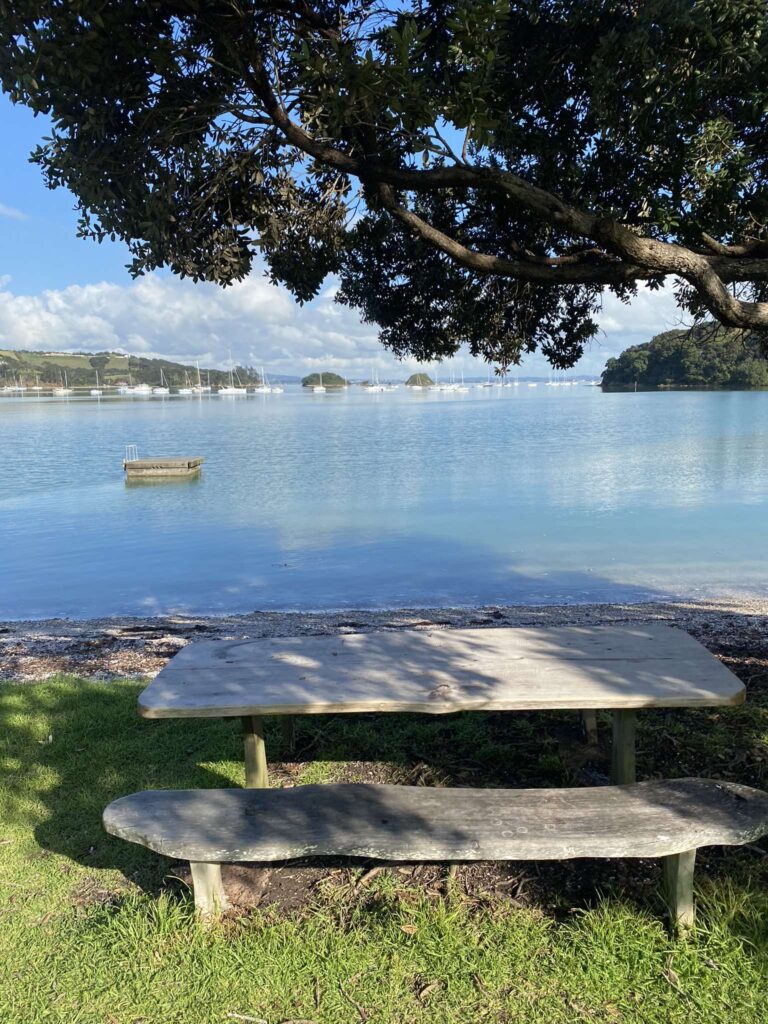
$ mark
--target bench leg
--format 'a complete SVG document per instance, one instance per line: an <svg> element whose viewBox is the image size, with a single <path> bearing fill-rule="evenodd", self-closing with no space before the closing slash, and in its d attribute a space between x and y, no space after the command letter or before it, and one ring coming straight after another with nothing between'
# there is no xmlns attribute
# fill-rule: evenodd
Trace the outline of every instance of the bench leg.
<svg viewBox="0 0 768 1024"><path fill-rule="evenodd" d="M194 900L196 913L203 921L209 921L217 919L223 910L227 910L228 904L222 883L221 870L221 865L217 863L190 862L193 885Z"/></svg>
<svg viewBox="0 0 768 1024"><path fill-rule="evenodd" d="M636 719L635 712L630 710L619 710L613 712L613 733L611 782L616 785L631 784L636 781Z"/></svg>
<svg viewBox="0 0 768 1024"><path fill-rule="evenodd" d="M596 712L595 710L584 710L581 712L582 724L586 743L590 746L596 746L598 742L598 730Z"/></svg>
<svg viewBox="0 0 768 1024"><path fill-rule="evenodd" d="M268 788L269 784L262 718L258 716L242 716L244 739L245 761L245 782L246 788Z"/></svg>
<svg viewBox="0 0 768 1024"><path fill-rule="evenodd" d="M696 848L679 854L663 857L663 876L665 893L674 930L684 931L691 928L694 922L693 882Z"/></svg>
<svg viewBox="0 0 768 1024"><path fill-rule="evenodd" d="M282 745L283 754L293 754L295 749L295 717L291 715L281 717Z"/></svg>

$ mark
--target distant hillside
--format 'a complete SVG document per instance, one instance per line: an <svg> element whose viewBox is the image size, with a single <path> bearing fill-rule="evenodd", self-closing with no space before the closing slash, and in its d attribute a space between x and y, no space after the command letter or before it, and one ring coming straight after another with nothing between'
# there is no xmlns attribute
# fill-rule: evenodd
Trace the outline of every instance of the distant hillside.
<svg viewBox="0 0 768 1024"><path fill-rule="evenodd" d="M42 386L60 384L65 372L70 386L94 386L97 371L101 384L127 383L156 385L160 383L160 370L169 386L184 386L187 381L197 383L197 368L164 359L156 359L111 352L85 353L67 353L0 349L0 386L16 383L32 386L38 383ZM201 369L202 382L218 385L229 383L229 371ZM237 367L237 374L243 384L259 382L258 374L251 368Z"/></svg>
<svg viewBox="0 0 768 1024"><path fill-rule="evenodd" d="M657 335L649 342L628 348L617 358L609 359L600 380L605 390L678 387L735 389L768 388L768 361L759 340L743 331L724 328L713 323L706 323L689 330L674 330Z"/></svg>
<svg viewBox="0 0 768 1024"><path fill-rule="evenodd" d="M304 387L318 386L321 384L326 387L344 387L348 383L345 379L336 373L323 371L322 373L314 373L304 377L301 382Z"/></svg>

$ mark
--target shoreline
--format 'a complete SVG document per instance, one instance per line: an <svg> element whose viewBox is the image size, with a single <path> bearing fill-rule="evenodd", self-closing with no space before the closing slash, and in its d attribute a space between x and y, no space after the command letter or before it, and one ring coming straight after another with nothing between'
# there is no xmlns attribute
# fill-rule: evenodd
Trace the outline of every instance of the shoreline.
<svg viewBox="0 0 768 1024"><path fill-rule="evenodd" d="M85 619L53 619L0 621L0 682L33 682L64 673L99 679L154 676L183 646L194 640L241 639L362 632L411 628L442 629L465 627L581 625L663 622L687 630L720 658L755 659L761 663L768 658L768 598L729 598L721 600L590 604L487 606L452 608L406 608L391 610L344 610L333 612L262 612L217 616L172 615L152 617L121 616Z"/></svg>

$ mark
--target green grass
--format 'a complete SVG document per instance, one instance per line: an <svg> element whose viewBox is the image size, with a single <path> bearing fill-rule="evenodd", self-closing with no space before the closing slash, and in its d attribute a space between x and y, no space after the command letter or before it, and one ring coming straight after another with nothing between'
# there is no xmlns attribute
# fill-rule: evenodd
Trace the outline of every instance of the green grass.
<svg viewBox="0 0 768 1024"><path fill-rule="evenodd" d="M689 942L670 937L663 923L656 865L631 863L524 865L531 898L514 900L503 886L467 896L462 879L434 887L390 868L359 885L364 866L334 873L330 866L302 909L287 914L263 904L207 932L196 924L187 887L171 878L169 861L104 834L99 816L110 799L143 788L241 785L243 777L239 723L228 721L143 721L134 710L140 685L133 681L99 683L65 678L40 684L0 686L0 1020L5 1024L176 1024L237 1021L397 1024L492 1022L643 1024L751 1024L768 1019L768 857L755 850L706 851L699 872L699 925ZM299 722L296 764L279 764L280 728L268 722L267 740L273 777L278 783L373 778L425 784L580 785L605 769L606 750L584 754L573 714L531 715L466 715L440 719L411 716L318 717ZM693 713L655 712L641 716L639 767L641 776L701 773L764 785L768 758L768 708L758 689L744 708Z"/></svg>

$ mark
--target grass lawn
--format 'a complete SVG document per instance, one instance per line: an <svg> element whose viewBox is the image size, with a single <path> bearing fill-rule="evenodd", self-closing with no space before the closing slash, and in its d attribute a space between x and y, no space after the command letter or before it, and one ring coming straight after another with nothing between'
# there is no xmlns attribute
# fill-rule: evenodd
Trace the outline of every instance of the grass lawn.
<svg viewBox="0 0 768 1024"><path fill-rule="evenodd" d="M137 681L90 682L69 677L43 683L0 686L0 1019L1 1023L199 1024L233 1021L397 1024L482 1022L665 1022L768 1022L768 843L751 849L703 851L698 869L699 927L689 942L670 938L662 919L658 865L651 862L579 862L462 868L454 881L439 867L303 866L256 872L261 899L210 932L196 925L181 866L103 833L99 816L109 800L142 788L240 786L243 776L239 721L143 721L136 714ZM280 727L268 722L267 744L275 784L362 779L432 785L588 785L602 781L608 750L587 750L579 740L577 715L540 713L528 715L390 716L320 717L299 721L296 759L280 763ZM768 786L768 679L752 677L749 701L743 708L692 712L647 712L640 717L638 768L640 778L697 774Z"/></svg>

